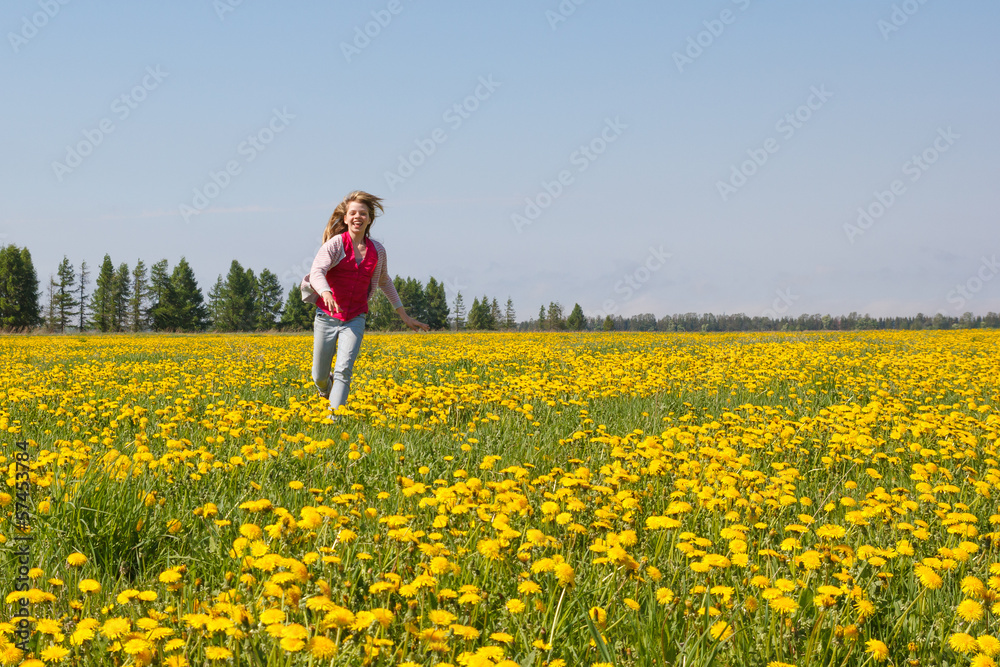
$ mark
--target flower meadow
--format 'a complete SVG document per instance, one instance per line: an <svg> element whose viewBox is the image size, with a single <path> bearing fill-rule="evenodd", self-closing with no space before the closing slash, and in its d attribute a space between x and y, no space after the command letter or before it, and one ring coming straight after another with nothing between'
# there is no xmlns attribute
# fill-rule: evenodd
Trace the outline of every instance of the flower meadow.
<svg viewBox="0 0 1000 667"><path fill-rule="evenodd" d="M371 665L552 666L631 665L742 666L993 665L1000 660L1000 452L1000 333L971 331L792 334L368 334L357 363L349 407L331 424L309 377L312 339L304 335L9 336L0 338L0 461L7 473L0 494L0 539L5 587L0 622L0 665ZM26 440L28 492L20 496L15 458ZM29 552L26 591L14 590L24 544Z"/></svg>

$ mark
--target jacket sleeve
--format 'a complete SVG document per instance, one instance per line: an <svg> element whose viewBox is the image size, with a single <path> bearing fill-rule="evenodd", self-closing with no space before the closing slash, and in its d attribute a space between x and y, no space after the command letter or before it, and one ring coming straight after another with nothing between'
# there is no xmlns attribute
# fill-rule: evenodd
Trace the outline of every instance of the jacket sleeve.
<svg viewBox="0 0 1000 667"><path fill-rule="evenodd" d="M322 245L314 259L309 276L309 282L316 293L321 296L325 291L332 291L326 279L326 273L346 256L344 250L342 237L338 234Z"/></svg>
<svg viewBox="0 0 1000 667"><path fill-rule="evenodd" d="M380 243L377 247L379 255L379 266L376 275L378 282L378 286L383 292L394 309L399 308L403 306L402 302L389 275L387 264L387 256L384 248Z"/></svg>

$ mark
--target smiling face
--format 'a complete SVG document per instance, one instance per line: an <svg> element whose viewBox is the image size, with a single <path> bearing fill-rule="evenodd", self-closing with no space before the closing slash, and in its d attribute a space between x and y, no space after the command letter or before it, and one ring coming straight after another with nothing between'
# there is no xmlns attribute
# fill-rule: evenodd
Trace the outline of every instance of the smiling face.
<svg viewBox="0 0 1000 667"><path fill-rule="evenodd" d="M344 221L352 237L357 238L364 235L372 221L368 207L364 203L357 201L353 201L349 203L344 216Z"/></svg>

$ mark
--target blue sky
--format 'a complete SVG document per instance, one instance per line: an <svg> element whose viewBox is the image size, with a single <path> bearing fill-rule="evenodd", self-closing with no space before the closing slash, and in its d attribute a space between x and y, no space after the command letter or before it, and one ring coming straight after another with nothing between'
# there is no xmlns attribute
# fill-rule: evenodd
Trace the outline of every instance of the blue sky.
<svg viewBox="0 0 1000 667"><path fill-rule="evenodd" d="M0 110L0 242L29 247L43 282L63 257L95 267L108 252L114 263L188 258L205 292L234 258L257 272L268 267L288 286L308 267L333 206L353 188L384 196L388 208L371 232L386 245L391 273L446 281L450 295L512 297L520 320L552 301L581 304L587 314L715 312L777 315L811 313L893 315L1000 311L997 166L1000 149L1000 43L994 38L1000 10L996 2L721 0L671 3L588 0L426 2L380 0L349 3L200 0L152 3L69 0L7 0L0 9L0 79L9 99Z"/></svg>

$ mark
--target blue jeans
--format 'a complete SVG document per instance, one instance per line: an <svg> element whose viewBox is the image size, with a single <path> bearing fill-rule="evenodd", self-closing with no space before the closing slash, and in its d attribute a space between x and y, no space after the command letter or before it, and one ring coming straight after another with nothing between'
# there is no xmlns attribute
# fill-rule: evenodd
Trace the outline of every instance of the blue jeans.
<svg viewBox="0 0 1000 667"><path fill-rule="evenodd" d="M354 363L359 351L365 329L366 315L361 314L346 322L335 319L317 309L314 325L314 345L312 371L312 377L318 389L327 390L330 372L335 352L337 361L333 369L333 386L330 392L329 400L331 411L346 403L349 391Z"/></svg>

